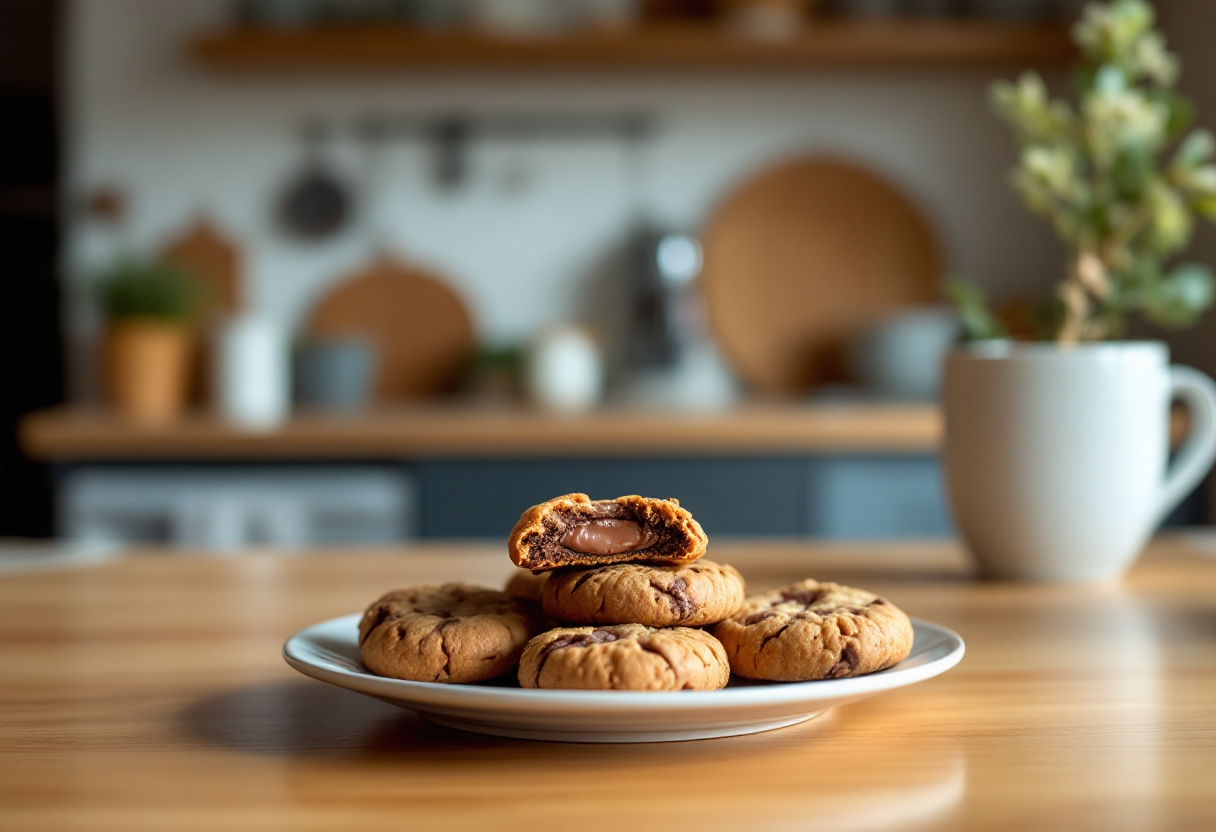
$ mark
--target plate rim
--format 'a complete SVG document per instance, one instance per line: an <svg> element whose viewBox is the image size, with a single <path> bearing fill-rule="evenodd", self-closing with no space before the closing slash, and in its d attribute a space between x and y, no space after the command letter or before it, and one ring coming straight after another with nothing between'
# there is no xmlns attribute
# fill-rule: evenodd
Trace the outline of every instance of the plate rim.
<svg viewBox="0 0 1216 832"><path fill-rule="evenodd" d="M310 642L312 632L348 621L353 631L361 613L353 613L317 622L294 633L283 643L282 654L288 665L304 675L362 693L385 697L404 705L515 709L527 709L544 702L591 711L649 709L689 711L734 707L788 704L855 697L898 689L938 676L956 666L965 655L966 643L956 631L925 619L909 617L915 629L926 630L952 642L945 654L915 666L901 669L899 664L885 670L856 677L799 682L774 682L708 691L590 691L567 689L530 689L403 680L337 667L322 666L300 653L298 645Z"/></svg>

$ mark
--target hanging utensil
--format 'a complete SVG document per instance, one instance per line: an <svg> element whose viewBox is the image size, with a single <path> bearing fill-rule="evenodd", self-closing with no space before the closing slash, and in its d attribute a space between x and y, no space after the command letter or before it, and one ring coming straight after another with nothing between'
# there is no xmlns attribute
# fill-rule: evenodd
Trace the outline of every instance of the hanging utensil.
<svg viewBox="0 0 1216 832"><path fill-rule="evenodd" d="M303 173L283 191L278 204L278 214L281 225L291 235L302 240L317 241L330 237L342 229L349 219L352 200L346 184L324 162L321 146L325 138L325 128L320 122L312 121L304 126L305 161Z"/></svg>

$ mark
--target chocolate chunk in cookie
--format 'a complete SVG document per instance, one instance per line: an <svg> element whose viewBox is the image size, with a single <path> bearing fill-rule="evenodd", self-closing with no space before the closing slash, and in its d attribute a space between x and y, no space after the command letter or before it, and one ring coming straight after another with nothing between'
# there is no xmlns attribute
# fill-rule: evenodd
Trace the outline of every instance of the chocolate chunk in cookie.
<svg viewBox="0 0 1216 832"><path fill-rule="evenodd" d="M373 673L400 679L433 682L468 683L494 678L514 670L526 643L544 628L540 611L533 602L503 592L467 584L452 583L408 588L388 593L369 607L359 624L362 663Z"/></svg>
<svg viewBox="0 0 1216 832"><path fill-rule="evenodd" d="M592 501L585 494L577 493L558 497L528 509L521 517L510 534L508 548L511 559L518 566L535 571L544 571L565 566L585 566L627 562L675 564L692 562L704 554L708 540L700 525L675 499L656 499L630 495L611 500Z"/></svg>
<svg viewBox="0 0 1216 832"><path fill-rule="evenodd" d="M733 672L746 678L776 681L804 681L855 676L882 670L906 658L912 648L913 629L907 616L887 600L868 591L809 579L773 592L748 598L743 609L711 630L726 648Z"/></svg>
<svg viewBox="0 0 1216 832"><path fill-rule="evenodd" d="M721 644L704 631L687 628L658 629L635 624L555 629L538 636L528 643L520 662L519 681L524 688L562 688L566 689L655 691L680 690L715 690L725 686L729 678L729 664Z"/></svg>
<svg viewBox="0 0 1216 832"><path fill-rule="evenodd" d="M723 620L741 609L744 602L744 581L733 567L699 559L690 565L656 566L641 564L615 564L589 568L570 567L551 572L543 593L542 602L545 613L555 620L576 624L619 624L634 623L657 627L707 625Z"/></svg>

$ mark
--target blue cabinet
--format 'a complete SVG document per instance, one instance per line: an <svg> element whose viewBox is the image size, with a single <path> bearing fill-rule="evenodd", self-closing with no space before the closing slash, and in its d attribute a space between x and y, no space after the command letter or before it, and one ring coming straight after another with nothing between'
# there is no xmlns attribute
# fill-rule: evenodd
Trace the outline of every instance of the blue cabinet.
<svg viewBox="0 0 1216 832"><path fill-rule="evenodd" d="M700 521L710 535L868 539L891 537L939 537L951 534L937 459L931 456L887 457L845 456L781 457L601 458L546 460L433 460L409 466L419 490L420 533L424 537L479 537L504 539L524 508L559 494L581 491L597 498L633 493L661 497L676 496Z"/></svg>
<svg viewBox="0 0 1216 832"><path fill-rule="evenodd" d="M62 535L76 539L106 538L121 542L174 543L209 548L223 544L340 545L414 538L505 539L524 508L558 495L579 490L600 499L632 493L679 498L712 536L865 539L948 536L951 532L938 462L931 456L815 455L809 456L634 457L445 459L374 462L192 463L89 463L61 468L59 480L59 527Z"/></svg>

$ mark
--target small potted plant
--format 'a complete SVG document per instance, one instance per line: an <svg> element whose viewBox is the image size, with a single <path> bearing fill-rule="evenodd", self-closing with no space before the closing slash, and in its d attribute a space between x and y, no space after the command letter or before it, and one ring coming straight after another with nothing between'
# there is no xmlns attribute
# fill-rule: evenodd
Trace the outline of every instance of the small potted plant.
<svg viewBox="0 0 1216 832"><path fill-rule="evenodd" d="M179 415L185 402L194 337L193 324L198 298L196 283L184 272L167 264L127 258L117 262L98 276L96 284L98 301L106 323L102 347L102 373L108 399L122 414L143 422L164 422Z"/></svg>
<svg viewBox="0 0 1216 832"><path fill-rule="evenodd" d="M1213 302L1213 278L1207 266L1170 260L1188 244L1196 219L1216 220L1216 144L1207 130L1190 130L1192 105L1174 90L1180 67L1155 25L1153 8L1142 0L1088 4L1072 32L1081 57L1074 100L1053 99L1035 73L992 87L994 109L1013 127L1020 151L1012 182L1030 210L1049 219L1067 254L1056 292L1033 315L1038 341L1015 341L975 287L956 284L949 288L971 340L947 357L942 393L946 417L945 468L958 529L986 572L1001 577L1053 580L1089 580L1113 577L1127 568L1161 519L1202 479L1216 455L1216 387L1198 371L1168 366L1168 347L1158 341L1121 341L1130 315L1139 314L1162 327L1192 324ZM1167 472L1167 429L1170 398L1182 398L1192 410L1192 431Z"/></svg>

